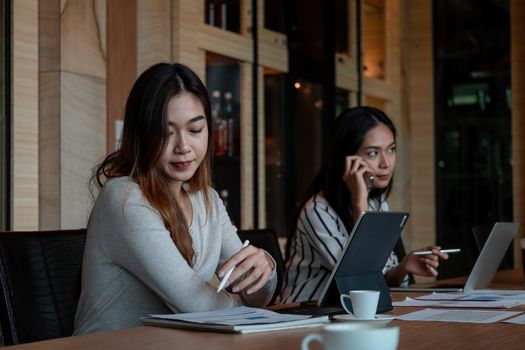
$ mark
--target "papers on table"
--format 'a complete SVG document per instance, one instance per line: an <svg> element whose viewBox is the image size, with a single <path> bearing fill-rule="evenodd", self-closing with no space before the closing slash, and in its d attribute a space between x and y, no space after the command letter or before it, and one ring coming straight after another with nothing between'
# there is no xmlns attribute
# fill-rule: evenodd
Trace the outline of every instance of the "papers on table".
<svg viewBox="0 0 525 350"><path fill-rule="evenodd" d="M422 300L445 300L468 301L498 301L505 300L520 301L519 305L525 305L525 293L522 291L506 291L484 290L480 290L467 293L434 293L418 297L415 299Z"/></svg>
<svg viewBox="0 0 525 350"><path fill-rule="evenodd" d="M301 315L281 314L271 311L263 309L242 306L205 312L157 315L150 315L141 319L145 325L152 325L199 330L206 330L223 332L242 333L260 332L264 331L317 326L329 322L328 316L315 317L306 315Z"/></svg>
<svg viewBox="0 0 525 350"><path fill-rule="evenodd" d="M502 322L508 323L517 324L525 324L525 314L520 314L522 315L509 319L508 319Z"/></svg>
<svg viewBox="0 0 525 350"><path fill-rule="evenodd" d="M408 321L429 321L452 322L481 323L494 323L521 313L518 311L470 310L453 310L431 309L422 310L406 314L401 316L397 316L396 319Z"/></svg>
<svg viewBox="0 0 525 350"><path fill-rule="evenodd" d="M518 306L522 303L518 300L507 300L485 301L444 300L427 300L413 299L407 296L404 301L398 302L393 302L392 305L399 307L424 307L428 306L437 307L449 307L472 308L509 308Z"/></svg>

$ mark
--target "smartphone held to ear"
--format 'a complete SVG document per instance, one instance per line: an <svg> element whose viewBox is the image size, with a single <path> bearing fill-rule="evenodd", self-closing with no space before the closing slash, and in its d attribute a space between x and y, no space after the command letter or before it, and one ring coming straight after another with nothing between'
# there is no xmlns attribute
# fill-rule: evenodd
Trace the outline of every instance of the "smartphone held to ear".
<svg viewBox="0 0 525 350"><path fill-rule="evenodd" d="M370 191L373 189L373 185L374 175L370 172L366 171L363 175L365 183L367 187L368 191Z"/></svg>

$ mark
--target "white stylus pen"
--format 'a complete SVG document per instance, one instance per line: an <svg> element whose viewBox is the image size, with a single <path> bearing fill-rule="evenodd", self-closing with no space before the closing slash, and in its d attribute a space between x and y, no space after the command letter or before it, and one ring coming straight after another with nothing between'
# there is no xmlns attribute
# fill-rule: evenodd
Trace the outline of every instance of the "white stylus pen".
<svg viewBox="0 0 525 350"><path fill-rule="evenodd" d="M444 249L439 251L443 253L448 253L448 254L452 253L456 253L461 252L461 249L457 248L453 248L455 249ZM412 254L416 255L428 255L432 254L432 251L428 250L426 251L417 251Z"/></svg>
<svg viewBox="0 0 525 350"><path fill-rule="evenodd" d="M224 287L232 273L233 273L235 266L233 266L228 270L220 282L219 287L218 285L217 293L219 293ZM246 240L243 244L242 248L244 248L248 246L250 242L248 241L250 240Z"/></svg>

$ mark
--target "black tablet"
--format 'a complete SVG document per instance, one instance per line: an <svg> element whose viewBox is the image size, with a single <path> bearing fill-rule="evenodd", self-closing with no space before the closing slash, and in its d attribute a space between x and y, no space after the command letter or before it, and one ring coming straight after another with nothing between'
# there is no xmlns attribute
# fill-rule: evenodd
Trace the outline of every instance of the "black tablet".
<svg viewBox="0 0 525 350"><path fill-rule="evenodd" d="M409 214L405 212L363 212L356 222L345 247L336 265L323 289L321 296L317 303L318 306L338 305L340 294L347 293L351 290L380 290L378 312L384 312L392 309L390 292L382 271L407 221Z"/></svg>

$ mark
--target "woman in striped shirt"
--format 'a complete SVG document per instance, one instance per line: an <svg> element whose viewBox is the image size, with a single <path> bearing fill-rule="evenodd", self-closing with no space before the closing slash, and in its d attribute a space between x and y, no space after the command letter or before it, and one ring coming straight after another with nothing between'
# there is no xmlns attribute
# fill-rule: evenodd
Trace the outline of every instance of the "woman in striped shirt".
<svg viewBox="0 0 525 350"><path fill-rule="evenodd" d="M380 110L370 107L356 107L345 110L336 120L333 131L332 148L325 165L313 182L310 190L296 222L295 231L288 241L287 248L286 276L280 298L280 303L287 303L318 299L343 249L356 220L362 211L389 211L387 199L392 187L392 182L396 160L396 130L391 120ZM439 252L440 247L432 246L424 249L432 250L433 254L423 256L407 255L400 261L393 251L383 270L388 285L393 286L408 284L408 273L427 276L437 276L438 258L447 259L447 254Z"/></svg>

